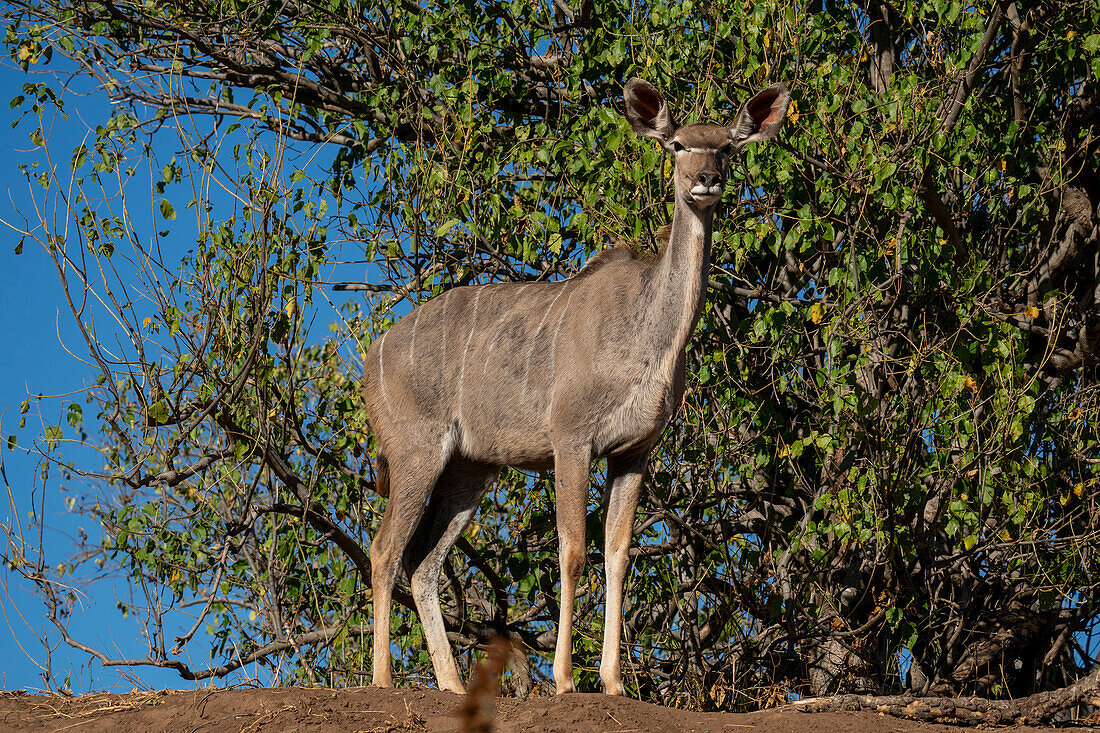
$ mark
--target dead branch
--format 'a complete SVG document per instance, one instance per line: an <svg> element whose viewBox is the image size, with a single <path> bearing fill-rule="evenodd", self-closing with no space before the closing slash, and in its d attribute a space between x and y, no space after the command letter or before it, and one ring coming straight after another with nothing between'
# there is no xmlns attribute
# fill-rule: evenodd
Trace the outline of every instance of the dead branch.
<svg viewBox="0 0 1100 733"><path fill-rule="evenodd" d="M919 697L909 694L897 696L845 695L828 698L813 698L795 702L792 707L801 712L872 711L915 720L997 725L1027 724L1031 725L1048 723L1059 712L1081 704L1100 706L1100 668L1090 675L1064 688L1041 692L1015 700L997 700L979 697L944 698L940 697Z"/></svg>

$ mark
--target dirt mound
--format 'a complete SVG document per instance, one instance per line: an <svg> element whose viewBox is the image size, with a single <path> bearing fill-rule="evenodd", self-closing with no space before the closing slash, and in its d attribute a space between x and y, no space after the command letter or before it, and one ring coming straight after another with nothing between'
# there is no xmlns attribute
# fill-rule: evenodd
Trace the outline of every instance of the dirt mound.
<svg viewBox="0 0 1100 733"><path fill-rule="evenodd" d="M254 733L260 731L334 732L461 731L457 712L463 704L462 696L426 689L385 690L370 687L342 690L296 688L262 689L138 692L120 695L104 694L70 698L55 695L0 693L0 731L59 731L127 733ZM627 699L594 694L574 694L559 697L497 700L496 731L622 732L633 731L758 731L784 733L811 731L850 733L900 731L904 733L958 732L961 728L913 722L869 713L804 714L787 708L748 714L702 713L671 709ZM1016 731L1040 730L1032 728L1012 728Z"/></svg>

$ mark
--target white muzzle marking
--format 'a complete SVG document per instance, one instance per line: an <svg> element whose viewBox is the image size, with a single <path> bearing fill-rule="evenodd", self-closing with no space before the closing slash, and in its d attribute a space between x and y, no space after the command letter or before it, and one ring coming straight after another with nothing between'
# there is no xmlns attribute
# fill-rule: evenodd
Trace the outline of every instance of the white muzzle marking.
<svg viewBox="0 0 1100 733"><path fill-rule="evenodd" d="M696 185L691 189L690 193L695 196L708 196L721 194L722 190L722 186L717 184L709 187L701 185Z"/></svg>

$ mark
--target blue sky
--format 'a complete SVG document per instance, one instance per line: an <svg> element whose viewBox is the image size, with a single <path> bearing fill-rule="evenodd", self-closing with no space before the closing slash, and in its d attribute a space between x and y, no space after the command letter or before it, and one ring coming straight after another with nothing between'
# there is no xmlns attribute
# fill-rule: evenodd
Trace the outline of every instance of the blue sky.
<svg viewBox="0 0 1100 733"><path fill-rule="evenodd" d="M35 433L35 416L30 413L26 430L18 431L20 402L30 394L57 394L81 387L83 371L64 350L60 339L71 340L74 334L59 312L61 290L49 259L31 242L24 243L22 255L14 253L20 235L3 225L0 237L0 307L5 317L0 320L0 343L4 346L0 364L0 433L4 438L2 459L11 494L5 497L4 522L17 510L26 527L30 501L42 498L40 483L36 481L36 462L20 450L9 450L6 441L9 434L21 439ZM45 650L34 634L45 630L40 604L29 588L5 568L0 604L6 628L0 630L7 653L0 656L0 684L5 689L43 687L36 662L45 659ZM11 110L7 102L19 94L28 78L20 69L6 66L0 80L0 129L4 132L2 195L0 199L0 218L17 225L22 223L19 212L31 207L31 192L17 166L40 157L28 137L30 125L25 123L13 131L11 123L18 119L18 110ZM50 518L49 545L69 545L76 526L71 516L67 516L62 498L55 493L45 494L44 515ZM108 627L103 603L94 603L77 623L89 629ZM79 144L77 126L64 125L55 130L54 148L72 148ZM54 663L69 667L78 679L81 660L59 648L53 653Z"/></svg>
<svg viewBox="0 0 1100 733"><path fill-rule="evenodd" d="M47 401L41 419L32 406L25 430L19 430L20 403L30 395L59 395L82 389L92 373L64 349L66 343L79 355L79 336L63 306L63 293L51 261L31 238L24 242L21 255L14 252L21 236L8 227L0 224L0 307L5 317L0 320L0 433L3 437L3 463L11 494L5 497L1 522L10 522L14 504L26 531L32 501L45 517L45 543L50 563L61 562L72 552L75 534L83 527L94 534L94 527L69 512L55 476L43 487L34 458L21 449L8 450L7 439L12 434L24 445L41 433L43 424L61 424L65 400ZM47 651L40 641L42 634L51 630L41 603L29 586L5 568L0 598L4 626L0 631L6 653L0 656L0 685L4 689L43 689L40 664L49 656L58 678L69 677L71 688L78 692L93 689L129 689L138 684L182 686L178 675L158 670L107 670L90 662L87 655L60 644ZM33 118L11 129L20 112L9 108L8 101L23 92L23 83L50 81L7 64L0 78L0 128L4 133L2 195L0 199L0 218L19 227L24 222L20 212L31 212L35 195L41 200L41 189L31 188L16 166L44 158L29 139ZM94 594L84 595L70 627L73 634L104 649L135 653L142 649L115 606L123 586L109 582L96 586ZM47 145L59 168L67 165L73 150L97 124L106 120L111 110L104 94L66 95L67 120L55 118ZM51 632L49 638L56 644L57 634ZM71 449L68 457L79 458Z"/></svg>

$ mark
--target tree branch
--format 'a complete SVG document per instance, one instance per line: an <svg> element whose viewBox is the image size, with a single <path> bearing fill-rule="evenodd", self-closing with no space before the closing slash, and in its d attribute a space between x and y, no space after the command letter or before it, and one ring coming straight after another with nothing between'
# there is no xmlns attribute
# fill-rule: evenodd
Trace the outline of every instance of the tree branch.
<svg viewBox="0 0 1100 733"><path fill-rule="evenodd" d="M969 724L1008 725L1031 725L1047 723L1059 712L1083 703L1100 707L1100 669L1092 674L1064 688L1037 693L1017 700L996 700L978 697L944 698L935 697L847 695L830 698L814 698L796 702L790 707L801 712L833 712L867 710L915 720L930 721L959 721Z"/></svg>

